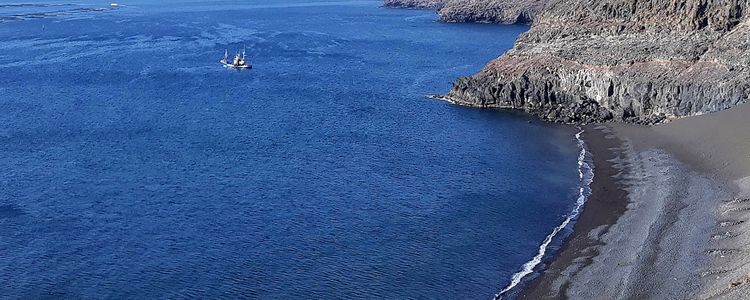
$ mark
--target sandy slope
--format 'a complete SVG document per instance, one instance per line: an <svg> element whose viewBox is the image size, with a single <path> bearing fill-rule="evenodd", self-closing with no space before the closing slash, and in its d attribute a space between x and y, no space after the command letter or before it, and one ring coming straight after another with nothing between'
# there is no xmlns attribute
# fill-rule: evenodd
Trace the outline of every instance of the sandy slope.
<svg viewBox="0 0 750 300"><path fill-rule="evenodd" d="M750 113L750 105L743 105L726 111L683 119L653 127L620 124L588 127L587 142L594 156L596 172L592 195L566 247L544 273L522 293L524 299L750 299L750 235L745 234L750 228L750 200L742 200L750 197ZM628 208L623 212L617 203L625 203ZM616 218L601 218L614 213Z"/></svg>
<svg viewBox="0 0 750 300"><path fill-rule="evenodd" d="M670 123L649 128L620 125L614 126L620 136L632 141L635 148L643 151L662 150L701 176L713 181L712 186L701 187L705 191L716 189L722 189L728 193L725 197L719 197L720 201L714 209L704 214L704 218L711 218L711 214L715 215L716 221L711 230L711 235L701 237L709 243L709 248L705 253L711 262L702 273L702 292L694 296L698 298L750 299L750 237L746 232L750 229L750 201L743 200L750 197L750 105L745 104L729 110L695 117L681 119ZM683 184L682 202L690 202L689 195L695 187L693 183ZM710 203L720 194L708 193L701 198L703 208ZM659 181L658 177L651 181Z"/></svg>

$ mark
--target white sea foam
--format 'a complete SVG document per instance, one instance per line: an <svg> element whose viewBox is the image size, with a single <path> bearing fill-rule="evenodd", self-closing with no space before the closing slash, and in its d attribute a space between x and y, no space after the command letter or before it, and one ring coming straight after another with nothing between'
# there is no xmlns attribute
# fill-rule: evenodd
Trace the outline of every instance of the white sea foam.
<svg viewBox="0 0 750 300"><path fill-rule="evenodd" d="M521 282L523 278L532 273L534 269L543 259L547 251L549 246L557 235L571 223L574 219L578 217L590 191L590 185L593 180L594 175L593 170L587 159L587 153L585 143L581 137L585 131L581 130L575 136L580 150L578 158L579 184L579 192L576 204L574 208L561 224L556 227L544 240L540 246L536 255L529 261L524 264L521 270L513 275L509 285L495 295L494 299L499 300Z"/></svg>

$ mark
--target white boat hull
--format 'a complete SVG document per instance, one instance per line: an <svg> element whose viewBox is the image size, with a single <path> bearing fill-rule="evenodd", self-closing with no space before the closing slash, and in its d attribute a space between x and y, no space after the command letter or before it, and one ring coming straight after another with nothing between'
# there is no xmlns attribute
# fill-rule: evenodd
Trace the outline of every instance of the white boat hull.
<svg viewBox="0 0 750 300"><path fill-rule="evenodd" d="M251 69L252 67L252 65L236 65L230 64L226 62L222 61L219 62L226 68L243 69Z"/></svg>

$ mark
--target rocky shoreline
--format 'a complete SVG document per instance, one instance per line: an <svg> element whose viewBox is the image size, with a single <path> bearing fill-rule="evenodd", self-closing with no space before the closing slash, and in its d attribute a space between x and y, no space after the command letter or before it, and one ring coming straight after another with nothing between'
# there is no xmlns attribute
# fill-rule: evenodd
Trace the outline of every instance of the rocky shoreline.
<svg viewBox="0 0 750 300"><path fill-rule="evenodd" d="M546 0L529 0L525 1L503 0L384 0L384 6L392 8L431 9L435 9L441 21L455 23L489 23L512 24L530 24L544 9L549 2Z"/></svg>
<svg viewBox="0 0 750 300"><path fill-rule="evenodd" d="M384 0L384 7L393 8L419 9L438 9L442 7L443 0Z"/></svg>
<svg viewBox="0 0 750 300"><path fill-rule="evenodd" d="M458 103L479 107L508 107L527 111L549 122L580 123L618 121L647 124L723 110L748 101L750 91L750 5L747 1L729 0L709 3L701 0L689 0L679 4L664 0L635 1L617 0L598 1L587 0L502 1L498 0L444 0L438 7L441 20L448 22L478 22L515 23L533 21L530 30L519 38L514 48L490 63L478 74L457 79L449 93L442 98Z"/></svg>
<svg viewBox="0 0 750 300"><path fill-rule="evenodd" d="M613 169L608 172L598 169L593 188L601 191L593 193L566 247L520 297L530 299L581 299L594 298L631 299L654 298L750 299L750 258L743 254L750 250L750 237L746 236L750 217L750 134L741 129L749 128L750 96L750 0L707 0L627 0L442 0L437 7L442 22L532 23L531 29L518 39L513 49L491 62L475 75L456 79L449 93L430 97L465 106L521 110L551 122L582 124L614 122L594 131L596 138L587 139L597 166ZM611 146L611 138L621 141L622 145ZM648 126L615 123L634 123Z"/></svg>

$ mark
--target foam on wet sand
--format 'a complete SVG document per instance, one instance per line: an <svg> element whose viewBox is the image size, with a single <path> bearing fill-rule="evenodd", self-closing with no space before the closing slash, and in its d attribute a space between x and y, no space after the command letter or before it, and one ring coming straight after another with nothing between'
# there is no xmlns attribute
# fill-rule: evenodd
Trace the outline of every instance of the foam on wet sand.
<svg viewBox="0 0 750 300"><path fill-rule="evenodd" d="M572 236L554 262L525 292L525 298L618 299L641 299L646 298L675 299L694 298L747 299L750 295L750 257L744 254L750 250L750 237L744 234L750 227L750 182L750 120L750 106L745 105L726 111L683 119L653 127L622 125L597 126L600 134L590 134L586 141L592 148L597 176L592 187L594 191ZM607 166L619 171L601 175ZM597 163L597 156L606 158L604 165ZM618 212L618 204L627 206L625 210ZM592 214L599 215L600 221L584 221L597 218ZM615 218L600 217L615 214ZM611 186L602 190L601 185Z"/></svg>

